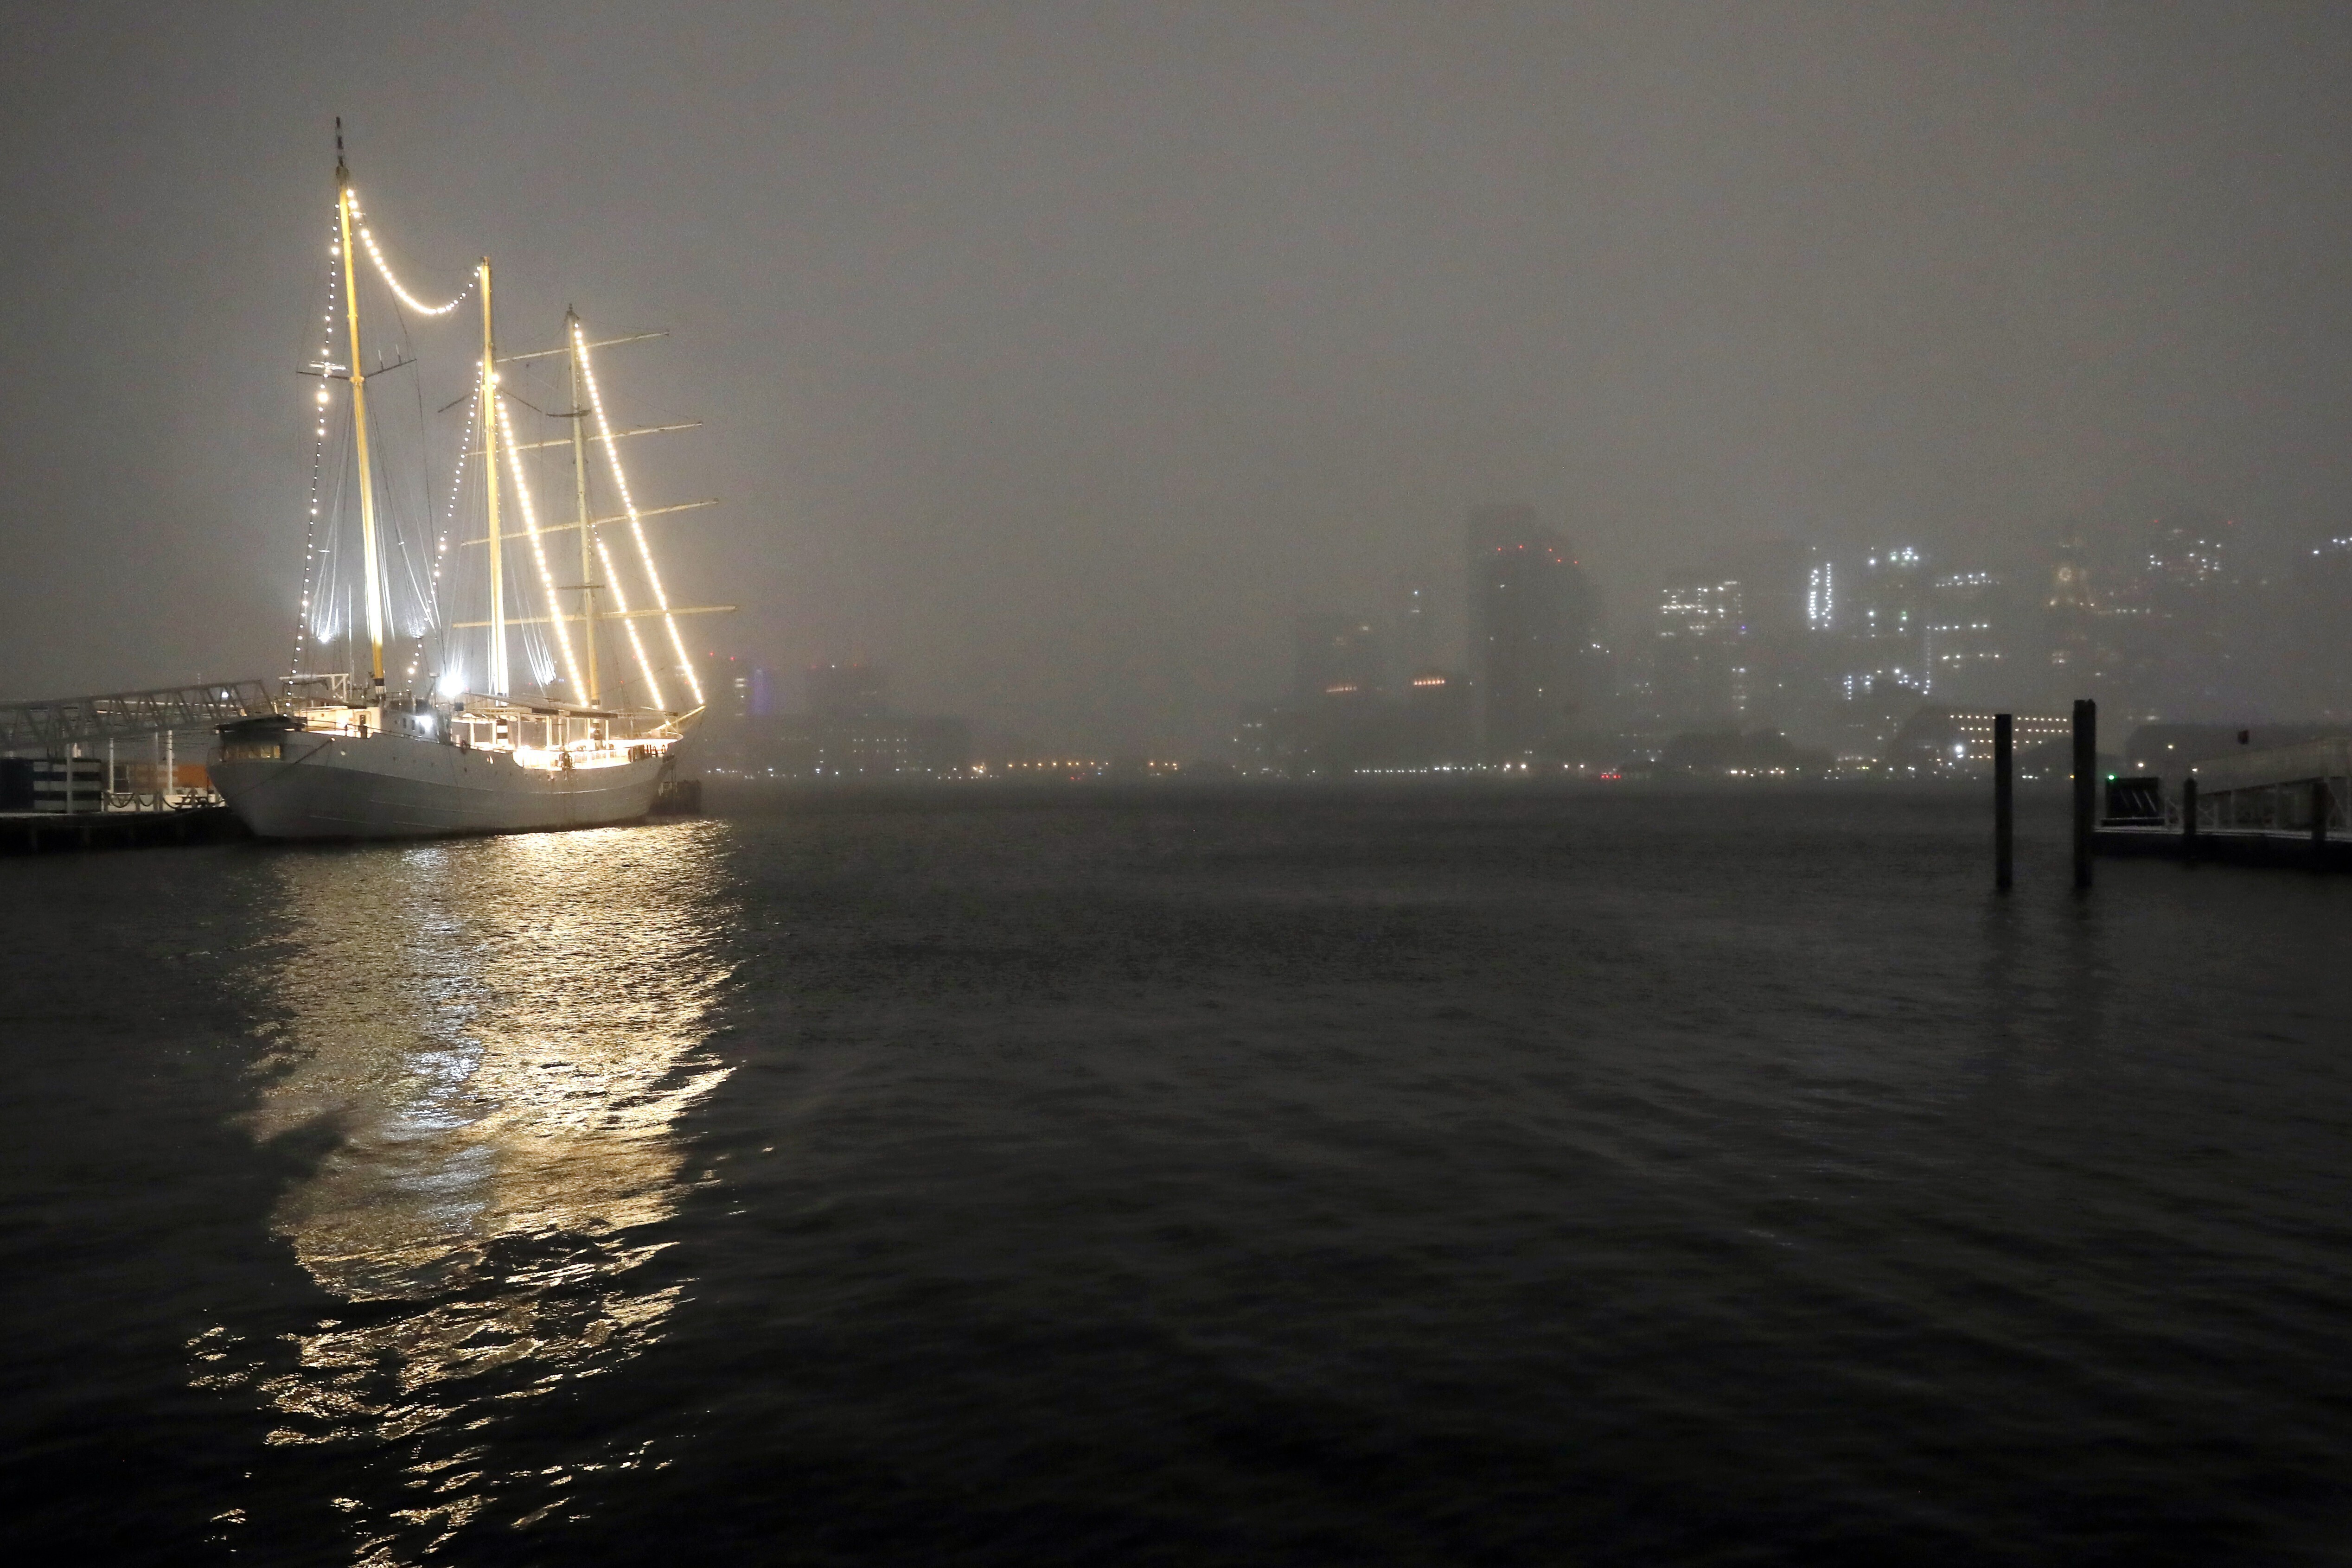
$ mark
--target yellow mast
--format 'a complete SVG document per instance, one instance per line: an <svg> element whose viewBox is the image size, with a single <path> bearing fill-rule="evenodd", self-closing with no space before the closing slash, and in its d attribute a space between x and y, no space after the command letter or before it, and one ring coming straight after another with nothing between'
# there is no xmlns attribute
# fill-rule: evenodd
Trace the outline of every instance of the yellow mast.
<svg viewBox="0 0 2352 1568"><path fill-rule="evenodd" d="M343 158L340 123L338 120L338 162L337 172L340 242L347 309L350 351L349 379L361 499L364 571L372 657L372 696L381 698L383 685L383 599L364 402L364 388L352 240L352 199L348 170Z"/></svg>
<svg viewBox="0 0 2352 1568"><path fill-rule="evenodd" d="M489 693L500 696L509 695L506 623L503 588L498 468L498 416L491 290L491 267L489 258L481 257L478 268L482 312L481 408L484 431L489 587L489 627L490 645L488 678Z"/></svg>
<svg viewBox="0 0 2352 1568"><path fill-rule="evenodd" d="M599 705L599 680L595 635L596 617L587 498L584 430L587 411L583 404L580 378L576 312L568 307L565 319L566 349L570 370L572 414L572 440L575 463L575 490L581 580L582 612L586 658L586 703L593 707Z"/></svg>

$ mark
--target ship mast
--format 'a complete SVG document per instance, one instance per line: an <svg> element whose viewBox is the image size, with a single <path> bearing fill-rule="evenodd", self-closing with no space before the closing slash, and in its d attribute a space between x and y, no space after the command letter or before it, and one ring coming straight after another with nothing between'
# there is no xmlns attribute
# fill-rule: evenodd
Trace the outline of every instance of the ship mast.
<svg viewBox="0 0 2352 1568"><path fill-rule="evenodd" d="M372 697L381 700L383 687L383 593L367 434L358 300L352 245L352 197L339 119L337 122L337 179L341 254L343 268L350 350L349 379L361 499L362 546L372 665Z"/></svg>
<svg viewBox="0 0 2352 1568"><path fill-rule="evenodd" d="M489 653L488 681L489 693L499 697L509 695L506 622L504 602L499 508L497 383L492 314L491 264L486 256L478 263L482 319L482 346L480 401L485 438L485 468L489 589Z"/></svg>
<svg viewBox="0 0 2352 1568"><path fill-rule="evenodd" d="M595 635L596 616L587 496L584 425L588 412L583 403L580 374L578 319L575 311L567 306L565 323L566 354L570 369L572 438L575 465L575 491L580 563L583 625L585 643L586 702L592 708L599 704L599 680Z"/></svg>

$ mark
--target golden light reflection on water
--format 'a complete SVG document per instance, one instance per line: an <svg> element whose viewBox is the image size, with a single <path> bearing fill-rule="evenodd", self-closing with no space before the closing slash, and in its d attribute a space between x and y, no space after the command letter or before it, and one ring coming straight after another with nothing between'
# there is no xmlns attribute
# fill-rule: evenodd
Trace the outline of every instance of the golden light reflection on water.
<svg viewBox="0 0 2352 1568"><path fill-rule="evenodd" d="M283 1420L269 1442L397 1449L389 1496L333 1499L352 1518L360 1562L396 1562L432 1550L489 1508L525 1525L564 1508L572 1475L502 1467L495 1448L500 1416L634 1357L655 1341L680 1288L635 1286L632 1272L667 1245L660 1233L688 1180L677 1120L727 1074L703 1049L715 998L727 979L714 824L682 824L286 856L276 864L285 941L258 984L279 1025L255 1132L265 1139L322 1124L336 1131L332 1152L280 1199L272 1222L312 1278L355 1310L296 1337L293 1369L254 1367L257 1386ZM240 1383L226 1326L194 1344L202 1384Z"/></svg>

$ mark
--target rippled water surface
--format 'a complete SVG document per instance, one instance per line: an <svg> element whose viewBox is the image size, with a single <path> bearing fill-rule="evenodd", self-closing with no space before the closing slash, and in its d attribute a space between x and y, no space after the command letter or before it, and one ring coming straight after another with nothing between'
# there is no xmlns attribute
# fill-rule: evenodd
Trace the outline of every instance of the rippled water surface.
<svg viewBox="0 0 2352 1568"><path fill-rule="evenodd" d="M2202 1563L2352 1560L2352 879L2116 862L2077 901L2049 840L2033 841L2011 900L1991 895L1980 800L1771 794L1331 800L1276 797L965 810L853 810L420 846L186 850L0 862L5 1530L60 1561L354 1563Z"/></svg>

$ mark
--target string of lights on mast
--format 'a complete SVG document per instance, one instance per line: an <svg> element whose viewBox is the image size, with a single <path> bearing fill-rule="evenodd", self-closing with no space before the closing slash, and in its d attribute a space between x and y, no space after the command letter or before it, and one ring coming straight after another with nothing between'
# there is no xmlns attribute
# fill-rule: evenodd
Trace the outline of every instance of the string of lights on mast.
<svg viewBox="0 0 2352 1568"><path fill-rule="evenodd" d="M289 675L299 674L311 633L311 615L318 559L317 532L320 512L324 451L327 436L329 392L323 382L316 394L316 426L305 535L304 578L293 647L289 665ZM333 372L331 355L337 296L340 247L331 224L326 308L322 317L322 336L316 365L322 378Z"/></svg>
<svg viewBox="0 0 2352 1568"><path fill-rule="evenodd" d="M508 445L508 471L518 499L566 679L579 696L588 695L566 617L562 612L511 416L500 397L496 366L485 362L469 402L452 476L449 500L437 531L426 591L426 627L448 628L440 595L442 581L475 433L501 435ZM317 373L353 381L356 394L357 369L331 362L337 311L357 306L342 298L350 263L340 237L345 221L383 283L404 308L425 318L445 318L478 293L487 300L487 281L479 267L452 298L430 305L403 282L367 223L355 188L346 181L337 196L341 208L329 240L329 287ZM583 379L590 406L571 415L595 418L597 435L627 521L656 613L663 620L671 651L698 707L706 700L646 537L643 518L617 448L618 438L604 405L587 339L576 317L568 322L571 351ZM321 633L314 622L321 590L324 551L319 540L331 393L320 388L306 529L304 587L289 674L299 674ZM581 522L601 565L612 607L609 616L624 625L653 708L667 707L657 667L633 613L607 539L584 516ZM499 634L508 621L494 604L491 685L502 689ZM486 389L496 406L495 425L482 409ZM381 591L370 573L371 615L382 613L372 596ZM484 476L487 485L498 485L495 462ZM462 671L444 671L444 689L454 674L463 685Z"/></svg>
<svg viewBox="0 0 2352 1568"><path fill-rule="evenodd" d="M528 538L550 610L561 655L573 691L584 697L585 691L544 549L532 497L528 486L509 415L503 402L496 410L500 431L507 444L508 463L523 515Z"/></svg>
<svg viewBox="0 0 2352 1568"><path fill-rule="evenodd" d="M454 465L450 496L437 536L429 580L432 598L428 612L431 625L437 627L443 624L439 591L452 527L462 494L466 469L480 403L478 388L469 396L466 418ZM463 690L462 673L446 668L440 673L444 695L453 695Z"/></svg>
<svg viewBox="0 0 2352 1568"><path fill-rule="evenodd" d="M644 570L658 610L662 612L681 673L685 674L698 708L707 700L685 648L645 534L640 511L635 502L617 450L615 436L604 409L584 332L576 319L572 325L572 338L602 442L636 544ZM635 621L624 622L628 626L656 707L662 706L652 668L637 638Z"/></svg>

